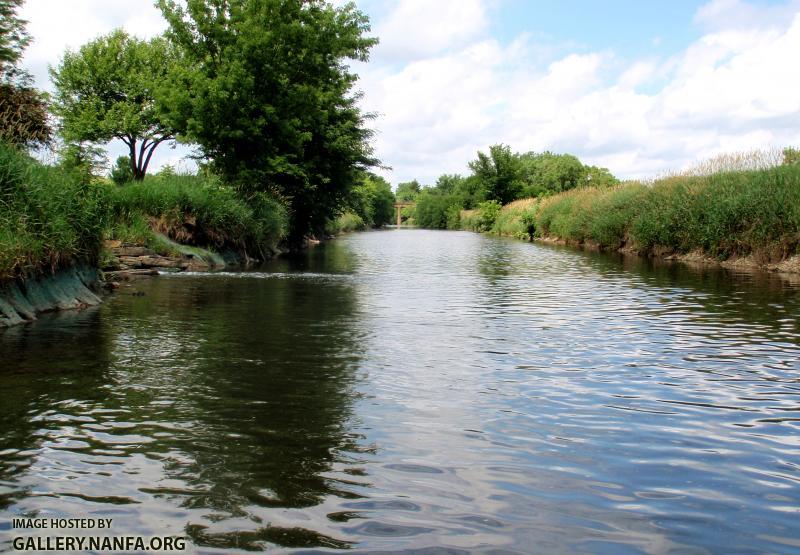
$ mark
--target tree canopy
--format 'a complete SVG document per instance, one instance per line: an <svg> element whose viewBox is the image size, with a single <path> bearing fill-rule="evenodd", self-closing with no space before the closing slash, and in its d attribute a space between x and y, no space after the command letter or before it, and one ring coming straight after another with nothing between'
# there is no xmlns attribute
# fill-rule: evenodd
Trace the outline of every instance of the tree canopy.
<svg viewBox="0 0 800 555"><path fill-rule="evenodd" d="M509 203L519 197L522 187L522 169L518 155L512 152L509 146L500 144L491 146L488 155L478 151L477 159L470 163L469 166L480 183L484 200L495 200L503 204Z"/></svg>
<svg viewBox="0 0 800 555"><path fill-rule="evenodd" d="M415 200L415 199L422 189L419 183L416 179L408 182L399 183L396 190L396 196L397 200L406 202Z"/></svg>
<svg viewBox="0 0 800 555"><path fill-rule="evenodd" d="M25 28L26 22L18 16L17 11L23 4L25 0L0 0L0 75L5 82L24 72L17 65L31 39Z"/></svg>
<svg viewBox="0 0 800 555"><path fill-rule="evenodd" d="M246 195L267 191L284 199L290 205L291 219L290 241L296 246L308 232L321 232L328 217L347 204L350 189L357 184L363 171L377 164L368 141L372 132L365 127L368 116L360 111L353 88L357 76L347 68L347 60L367 61L369 50L378 40L364 36L369 30L368 19L350 3L338 8L320 0L190 0L180 3L173 0L159 0L159 4L170 26L169 37L185 51L189 63L173 75L173 99L167 103L169 120L185 138L197 144L219 173Z"/></svg>
<svg viewBox="0 0 800 555"><path fill-rule="evenodd" d="M30 42L30 37L25 28L26 22L18 16L17 11L24 0L0 0L0 139L18 146L29 147L49 143L52 132L48 120L47 103L45 95L30 86L31 79L28 73L18 65L25 49Z"/></svg>
<svg viewBox="0 0 800 555"><path fill-rule="evenodd" d="M147 41L137 39L119 29L84 45L76 52L66 52L58 68L51 68L51 76L56 89L54 111L61 119L61 133L68 142L104 143L116 138L128 145L131 170L134 179L143 180L155 149L161 144L175 138L175 132L161 115L156 99L176 61L176 53L164 38L157 38Z"/></svg>

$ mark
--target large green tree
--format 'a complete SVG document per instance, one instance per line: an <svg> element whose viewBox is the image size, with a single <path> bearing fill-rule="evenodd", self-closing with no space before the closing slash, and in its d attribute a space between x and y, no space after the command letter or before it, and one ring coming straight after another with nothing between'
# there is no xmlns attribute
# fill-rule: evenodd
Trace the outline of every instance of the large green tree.
<svg viewBox="0 0 800 555"><path fill-rule="evenodd" d="M510 146L499 144L490 146L488 155L479 151L477 159L468 164L480 185L484 200L495 200L503 204L509 203L518 198L521 193L523 184L522 179L522 169L519 157L516 153L512 152Z"/></svg>
<svg viewBox="0 0 800 555"><path fill-rule="evenodd" d="M415 179L411 181L399 183L396 192L396 197L398 201L409 202L414 201L421 191L421 187L418 181Z"/></svg>
<svg viewBox="0 0 800 555"><path fill-rule="evenodd" d="M351 189L365 170L377 164L368 141L371 135L353 89L357 76L347 67L350 60L367 61L369 50L378 40L364 36L369 30L368 19L350 3L338 8L320 0L159 0L159 5L169 23L171 39L184 50L189 61L176 76L170 92L170 120L188 140L197 143L219 173L246 195L267 191L286 200L291 210L290 246L299 246L308 233L322 232L326 220L347 204Z"/></svg>
<svg viewBox="0 0 800 555"><path fill-rule="evenodd" d="M174 50L164 38L157 38L147 41L134 38L120 29L83 45L77 52L67 52L57 68L51 68L51 76L56 89L54 110L61 120L61 132L68 142L105 143L117 138L128 146L132 177L137 180L143 179L155 150L160 144L175 138L175 131L161 116L155 93L164 87L168 75L177 62Z"/></svg>

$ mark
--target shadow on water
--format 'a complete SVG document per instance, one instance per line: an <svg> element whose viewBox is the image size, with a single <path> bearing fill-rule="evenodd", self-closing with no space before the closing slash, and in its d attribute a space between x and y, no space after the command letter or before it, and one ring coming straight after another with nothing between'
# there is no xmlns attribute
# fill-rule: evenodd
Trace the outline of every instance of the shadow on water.
<svg viewBox="0 0 800 555"><path fill-rule="evenodd" d="M269 545L345 547L349 545L314 529L316 522L296 518L302 509L318 505L328 497L355 498L369 485L355 475L365 449L348 429L359 355L358 339L351 330L357 300L351 283L323 278L297 280L215 276L180 276L141 282L109 299L99 310L44 318L33 326L9 330L0 336L3 364L0 374L0 397L4 411L0 417L0 474L3 509L14 515L115 515L120 525L114 533L163 534L166 523L174 534L187 534L196 544L211 547L257 548Z"/></svg>

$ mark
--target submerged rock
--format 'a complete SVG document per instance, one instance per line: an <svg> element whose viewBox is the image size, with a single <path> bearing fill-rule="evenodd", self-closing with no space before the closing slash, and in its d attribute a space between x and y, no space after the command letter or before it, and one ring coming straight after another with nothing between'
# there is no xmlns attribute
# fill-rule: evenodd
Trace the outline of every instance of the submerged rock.
<svg viewBox="0 0 800 555"><path fill-rule="evenodd" d="M99 282L99 275L97 270L81 266L59 270L51 275L44 276L0 284L0 328L35 320L39 313L82 308L99 304L102 299L94 292Z"/></svg>

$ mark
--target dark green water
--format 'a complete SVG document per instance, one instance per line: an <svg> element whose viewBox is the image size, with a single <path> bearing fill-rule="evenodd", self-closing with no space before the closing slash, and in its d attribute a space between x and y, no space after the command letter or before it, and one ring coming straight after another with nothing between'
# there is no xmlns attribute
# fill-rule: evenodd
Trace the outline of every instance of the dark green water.
<svg viewBox="0 0 800 555"><path fill-rule="evenodd" d="M301 547L306 550L477 552L704 553L800 552L800 288L778 277L653 264L462 233L400 230L351 235L311 250L303 259L276 261L257 273L167 276L140 282L113 295L97 309L57 315L0 334L0 551L23 532L10 528L11 516L114 518L113 535L183 535L190 553Z"/></svg>

